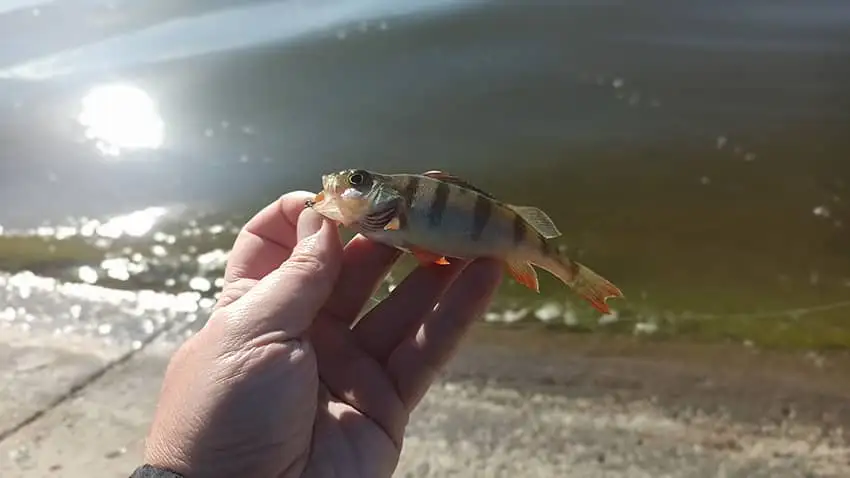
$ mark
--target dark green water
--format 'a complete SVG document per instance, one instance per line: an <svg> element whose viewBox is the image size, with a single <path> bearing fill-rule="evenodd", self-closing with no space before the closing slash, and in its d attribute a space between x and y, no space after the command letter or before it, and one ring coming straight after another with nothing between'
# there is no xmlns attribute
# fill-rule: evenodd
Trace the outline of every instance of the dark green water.
<svg viewBox="0 0 850 478"><path fill-rule="evenodd" d="M175 7L126 5L113 10L43 6L37 17L27 9L2 14L0 51L0 197L5 235L0 240L0 270L21 270L118 287L215 292L221 257L233 241L233 233L252 212L289 189L318 189L322 172L360 166L390 172L446 169L511 202L542 206L565 233L562 241L576 256L622 288L628 299L611 303L618 314L602 319L546 274L538 297L508 281L489 320L555 324L561 330L753 342L786 347L844 348L850 345L850 160L850 6L835 2L692 2L674 7L651 2L560 3L446 2L421 11L415 2L393 15L387 2L330 2L320 9L296 2L197 5ZM91 115L100 126L100 150L76 118L86 92L111 84L133 84L152 98L165 135L160 145L151 119L126 94L110 97ZM78 225L160 206L166 215L146 225L152 211L125 221L137 234L86 231ZM105 155L102 147L130 141L149 145ZM407 261L393 277L396 281L410 265ZM76 28L62 20L77 14Z"/></svg>

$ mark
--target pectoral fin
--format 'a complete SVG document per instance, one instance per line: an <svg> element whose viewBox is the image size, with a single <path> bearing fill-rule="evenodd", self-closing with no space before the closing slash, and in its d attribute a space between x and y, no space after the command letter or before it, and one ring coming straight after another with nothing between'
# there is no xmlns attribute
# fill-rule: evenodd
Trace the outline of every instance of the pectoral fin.
<svg viewBox="0 0 850 478"><path fill-rule="evenodd" d="M531 226L545 238L550 239L560 236L561 234L557 227L548 215L538 208L531 206L527 206L507 205L518 214Z"/></svg>
<svg viewBox="0 0 850 478"><path fill-rule="evenodd" d="M410 252L414 255L419 263L423 266L427 266L432 264L443 265L449 265L449 262L444 256L419 249L411 248Z"/></svg>
<svg viewBox="0 0 850 478"><path fill-rule="evenodd" d="M400 221L398 216L396 214L389 222L385 227L384 225L384 230L398 230L400 227Z"/></svg>
<svg viewBox="0 0 850 478"><path fill-rule="evenodd" d="M537 274L534 268L530 263L518 260L510 259L506 261L506 267L510 275L519 283L539 293L539 287Z"/></svg>

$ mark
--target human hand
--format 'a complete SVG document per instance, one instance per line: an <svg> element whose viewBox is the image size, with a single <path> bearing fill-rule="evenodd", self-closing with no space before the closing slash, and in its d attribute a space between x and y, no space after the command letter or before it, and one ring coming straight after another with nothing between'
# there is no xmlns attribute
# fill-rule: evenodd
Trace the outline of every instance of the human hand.
<svg viewBox="0 0 850 478"><path fill-rule="evenodd" d="M156 413L146 442L145 459L148 464L180 473L187 477L390 477L397 465L408 417L454 351L469 325L485 310L503 275L501 264L488 260L416 268L393 292L352 327L354 321L400 253L393 249L356 235L343 249L336 226L303 206L310 193L296 192L285 195L253 217L238 235L226 267L224 288L207 324L176 351L167 368Z"/></svg>

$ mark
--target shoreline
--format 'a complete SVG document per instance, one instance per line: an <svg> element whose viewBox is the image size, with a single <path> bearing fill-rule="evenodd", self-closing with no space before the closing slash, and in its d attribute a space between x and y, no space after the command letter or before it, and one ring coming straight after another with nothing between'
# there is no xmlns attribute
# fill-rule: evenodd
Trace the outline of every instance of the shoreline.
<svg viewBox="0 0 850 478"><path fill-rule="evenodd" d="M784 421L790 419L826 428L850 426L850 353L845 351L809 352L762 349L735 343L704 343L673 339L656 340L615 335L547 334L545 330L506 330L477 323L465 341L465 347L447 372L447 378L557 395L592 398L615 392L620 400L651 400L672 410L696 407L721 411L738 421L751 423Z"/></svg>

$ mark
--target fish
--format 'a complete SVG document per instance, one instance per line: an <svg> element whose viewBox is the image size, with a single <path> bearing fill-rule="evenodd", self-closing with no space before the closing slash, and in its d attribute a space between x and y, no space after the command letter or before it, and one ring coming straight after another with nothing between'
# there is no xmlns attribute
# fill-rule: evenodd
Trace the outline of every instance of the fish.
<svg viewBox="0 0 850 478"><path fill-rule="evenodd" d="M340 226L352 229L369 239L413 255L421 266L446 266L454 260L495 259L503 263L508 274L518 283L539 293L539 282L536 267L548 271L603 314L610 314L609 298L626 298L618 287L586 266L572 259L552 242L562 234L549 216L537 207L504 202L460 177L440 170L433 170L418 174L388 174L362 169L348 169L322 175L322 190L304 204Z"/></svg>

